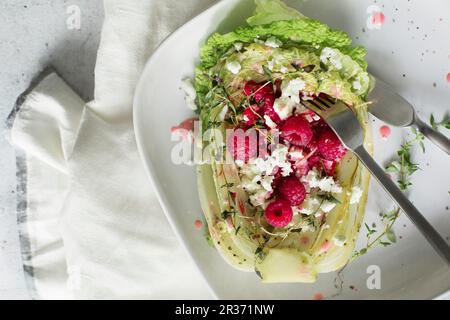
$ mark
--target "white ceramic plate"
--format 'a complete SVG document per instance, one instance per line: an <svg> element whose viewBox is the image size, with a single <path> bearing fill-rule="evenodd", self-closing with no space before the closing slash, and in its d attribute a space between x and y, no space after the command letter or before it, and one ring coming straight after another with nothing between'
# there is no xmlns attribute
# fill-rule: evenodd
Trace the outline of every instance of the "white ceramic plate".
<svg viewBox="0 0 450 320"><path fill-rule="evenodd" d="M316 284L262 284L255 275L236 271L226 264L215 250L208 246L201 233L193 227L194 220L203 218L197 194L195 168L186 166L176 166L170 161L171 149L175 143L170 140L170 129L193 114L185 106L183 91L179 90L182 79L192 75L198 60L199 47L213 31L225 32L243 24L254 8L252 0L223 0L188 23L169 37L152 56L145 69L136 92L134 111L135 130L141 155L166 214L179 238L185 245L218 298L229 299L311 299L317 292L329 297L338 292L333 284L337 274L320 275ZM393 85L395 89L414 103L422 116L428 118L432 111L438 119L450 108L450 85L445 78L450 70L450 43L444 40L450 27L450 3L446 0L422 1L376 1L386 18L381 30L371 30L366 23L369 16L367 10L373 1L335 0L287 1L289 5L299 8L304 14L322 21L334 28L346 31L359 43L367 47L370 72ZM346 268L342 293L335 298L366 299L434 298L450 289L450 271L406 218L402 216L394 228L400 240L392 247L375 249ZM450 206L450 159L427 141L425 154L415 153L414 159L423 169L414 176L411 199L445 238L450 236ZM407 130L393 129L392 137L385 141L379 138L378 129L381 124L373 119L377 162L384 164L392 158L406 135ZM392 207L392 203L376 184L372 183L366 217L368 223L379 222L378 212ZM381 289L369 290L366 284L368 277L367 268L374 265L381 269ZM359 240L364 241L365 236L363 231Z"/></svg>

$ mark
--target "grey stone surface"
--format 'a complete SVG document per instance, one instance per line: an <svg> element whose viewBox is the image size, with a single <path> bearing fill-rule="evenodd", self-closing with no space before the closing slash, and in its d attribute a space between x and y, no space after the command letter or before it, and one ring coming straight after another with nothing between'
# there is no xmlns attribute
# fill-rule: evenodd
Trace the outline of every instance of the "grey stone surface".
<svg viewBox="0 0 450 320"><path fill-rule="evenodd" d="M28 88L33 78L48 66L53 66L59 73L86 101L93 97L95 61L103 19L103 0L1 0L0 6L0 128L0 299L29 299L25 286L20 255L19 241L16 220L16 175L15 152L9 142L9 133L6 123L7 118L13 107L17 97ZM68 27L72 13L71 8L80 9L80 29L72 29Z"/></svg>

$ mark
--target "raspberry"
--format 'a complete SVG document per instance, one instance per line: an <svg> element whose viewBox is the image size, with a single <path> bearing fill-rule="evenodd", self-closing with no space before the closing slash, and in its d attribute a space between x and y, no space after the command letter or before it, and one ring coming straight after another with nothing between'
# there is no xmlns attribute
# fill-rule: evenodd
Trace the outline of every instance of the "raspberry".
<svg viewBox="0 0 450 320"><path fill-rule="evenodd" d="M306 190L304 186L297 177L288 177L283 180L280 185L278 191L280 195L283 199L287 200L291 206L297 206L304 202L306 195Z"/></svg>
<svg viewBox="0 0 450 320"><path fill-rule="evenodd" d="M252 81L249 81L245 83L243 91L244 95L249 96L250 96L256 91L259 86L256 82Z"/></svg>
<svg viewBox="0 0 450 320"><path fill-rule="evenodd" d="M243 115L246 125L251 126L255 124L259 117L258 118L258 113L259 113L261 108L260 107L256 105L252 105L244 110Z"/></svg>
<svg viewBox="0 0 450 320"><path fill-rule="evenodd" d="M273 103L272 102L272 106L266 106L264 110L264 114L268 116L269 116L270 119L277 124L280 124L281 122L281 120L279 116L275 111L273 107Z"/></svg>
<svg viewBox="0 0 450 320"><path fill-rule="evenodd" d="M286 120L285 124L281 127L281 136L287 141L294 145L299 146L306 146L310 143L313 138L313 132L310 125L307 120L300 116L293 116Z"/></svg>
<svg viewBox="0 0 450 320"><path fill-rule="evenodd" d="M315 168L319 170L323 169L328 176L333 176L337 165L336 161L332 161L324 159L317 155L315 155L308 159L308 163L310 168Z"/></svg>
<svg viewBox="0 0 450 320"><path fill-rule="evenodd" d="M289 202L283 199L277 199L268 205L265 211L265 217L267 222L272 226L276 228L282 228L287 226L292 220L293 216L293 212Z"/></svg>
<svg viewBox="0 0 450 320"><path fill-rule="evenodd" d="M255 100L258 102L261 100L263 100L268 96L274 96L273 87L271 84L262 83L260 84L253 81L248 81L244 86L244 87L243 91L244 95L249 96L254 95Z"/></svg>
<svg viewBox="0 0 450 320"><path fill-rule="evenodd" d="M317 144L319 153L322 155L324 159L332 161L338 161L343 158L347 151L339 139L334 132L330 129L324 129L320 135Z"/></svg>

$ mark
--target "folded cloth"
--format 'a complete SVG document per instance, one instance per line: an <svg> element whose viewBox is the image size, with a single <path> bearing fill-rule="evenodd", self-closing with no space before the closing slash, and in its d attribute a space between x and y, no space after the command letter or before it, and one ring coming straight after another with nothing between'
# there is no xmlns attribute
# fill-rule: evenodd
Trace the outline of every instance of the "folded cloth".
<svg viewBox="0 0 450 320"><path fill-rule="evenodd" d="M35 298L117 299L210 298L206 285L171 230L152 190L137 153L132 122L132 103L135 86L146 61L159 42L177 27L212 4L213 0L104 0L105 18L95 73L95 100L86 104L55 74L50 74L30 93L18 112L12 130L12 142L26 152L27 188L27 205L25 218L21 230L26 235L26 251L24 262L31 278Z"/></svg>

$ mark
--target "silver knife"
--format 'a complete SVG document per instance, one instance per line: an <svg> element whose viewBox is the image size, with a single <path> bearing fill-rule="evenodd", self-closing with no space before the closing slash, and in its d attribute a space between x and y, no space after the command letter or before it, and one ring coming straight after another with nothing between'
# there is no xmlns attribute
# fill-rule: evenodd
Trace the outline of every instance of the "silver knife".
<svg viewBox="0 0 450 320"><path fill-rule="evenodd" d="M450 154L450 140L446 136L434 129L419 118L412 105L404 98L392 90L390 86L384 82L376 78L376 85L369 97L369 101L373 102L369 107L369 112L384 122L393 126L400 127L414 127L426 136L431 141L448 154Z"/></svg>

